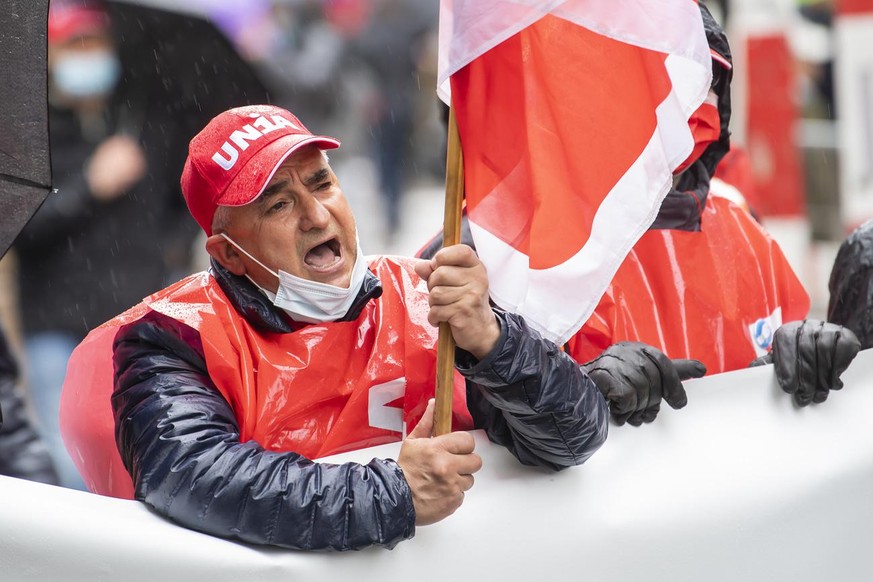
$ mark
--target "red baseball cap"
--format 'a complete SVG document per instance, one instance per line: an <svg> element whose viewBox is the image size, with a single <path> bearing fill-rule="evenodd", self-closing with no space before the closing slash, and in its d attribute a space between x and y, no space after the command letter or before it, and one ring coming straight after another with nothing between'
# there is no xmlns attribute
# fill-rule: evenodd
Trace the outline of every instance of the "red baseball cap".
<svg viewBox="0 0 873 582"><path fill-rule="evenodd" d="M52 0L49 12L47 30L48 42L53 44L67 41L73 38L90 34L105 34L110 26L109 16L102 2L90 0Z"/></svg>
<svg viewBox="0 0 873 582"><path fill-rule="evenodd" d="M189 153L181 177L181 189L191 214L208 235L212 234L212 222L217 206L242 206L254 201L261 195L282 163L302 146L315 145L322 149L333 149L339 147L340 141L331 137L314 135L289 111L275 106L257 105L231 109L216 116L189 143Z"/></svg>

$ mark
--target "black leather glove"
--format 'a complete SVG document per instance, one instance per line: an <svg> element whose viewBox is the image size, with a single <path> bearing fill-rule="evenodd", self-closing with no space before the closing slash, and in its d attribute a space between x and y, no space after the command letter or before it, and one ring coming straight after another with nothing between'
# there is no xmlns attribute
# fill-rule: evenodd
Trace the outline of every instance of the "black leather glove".
<svg viewBox="0 0 873 582"><path fill-rule="evenodd" d="M772 349L770 353L752 362L751 366L774 363L777 380L782 390L793 395L797 405L806 406L812 402L819 403L826 401L830 390L840 390L843 384L839 377L848 367L861 348L860 342L854 333L848 328L832 323L811 319L786 323L778 328L774 334Z"/></svg>
<svg viewBox="0 0 873 582"><path fill-rule="evenodd" d="M638 342L623 342L610 346L597 358L583 365L584 369L595 383L609 403L611 415L619 426L627 422L634 426L652 422L659 412L662 396L672 408L679 409L687 404L687 396L680 381L703 376L706 372L705 366L697 360L671 360L657 348Z"/></svg>

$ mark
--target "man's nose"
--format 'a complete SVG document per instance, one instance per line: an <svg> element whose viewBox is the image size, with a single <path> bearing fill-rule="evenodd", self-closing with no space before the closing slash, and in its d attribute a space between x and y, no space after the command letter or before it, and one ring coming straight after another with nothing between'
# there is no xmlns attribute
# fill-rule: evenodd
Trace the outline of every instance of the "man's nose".
<svg viewBox="0 0 873 582"><path fill-rule="evenodd" d="M306 231L313 229L317 229L326 228L330 219L330 214L326 207L315 196L307 195L304 199L302 205L302 211L299 226L301 230Z"/></svg>

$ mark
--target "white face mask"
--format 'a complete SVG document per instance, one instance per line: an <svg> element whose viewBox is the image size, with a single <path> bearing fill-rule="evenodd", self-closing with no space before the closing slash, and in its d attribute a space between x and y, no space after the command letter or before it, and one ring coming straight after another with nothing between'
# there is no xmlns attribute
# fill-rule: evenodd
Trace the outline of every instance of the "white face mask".
<svg viewBox="0 0 873 582"><path fill-rule="evenodd" d="M55 84L61 92L72 97L85 98L108 95L115 86L121 74L121 66L118 59L112 52L100 50L101 51L73 52L58 56L57 60L53 67L52 76Z"/></svg>
<svg viewBox="0 0 873 582"><path fill-rule="evenodd" d="M280 280L276 295L260 286L247 276L276 306L282 309L296 322L319 323L338 320L345 316L358 294L365 278L367 267L358 241L355 263L352 270L350 284L347 289L331 285L303 279L281 270L275 272L250 254L224 233L220 234L237 249Z"/></svg>

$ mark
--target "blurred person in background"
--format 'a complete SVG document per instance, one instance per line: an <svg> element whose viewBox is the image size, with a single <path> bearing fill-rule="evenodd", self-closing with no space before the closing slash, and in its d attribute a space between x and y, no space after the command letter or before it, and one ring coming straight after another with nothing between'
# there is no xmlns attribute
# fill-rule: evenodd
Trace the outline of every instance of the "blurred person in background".
<svg viewBox="0 0 873 582"><path fill-rule="evenodd" d="M105 5L93 0L52 0L48 22L49 114L53 181L56 188L16 240L20 310L26 358L27 383L40 428L48 444L65 487L85 488L61 441L58 426L59 397L69 355L89 330L159 289L173 277L186 270L188 251L197 230L180 201L176 170L169 157L167 144L174 140L172 119L160 119L139 99L124 94L121 80L123 72Z"/></svg>
<svg viewBox="0 0 873 582"><path fill-rule="evenodd" d="M46 445L36 431L27 412L23 395L18 384L19 370L3 329L0 327L0 475L3 475L55 485L59 484L59 479Z"/></svg>
<svg viewBox="0 0 873 582"><path fill-rule="evenodd" d="M379 188L384 204L386 234L389 241L395 236L400 226L401 206L407 177L412 171L411 165L418 96L422 90L418 74L421 62L438 21L438 3L424 3L411 0L374 0L369 20L351 46L352 58L372 73L373 89L365 112L372 136L372 150L379 178Z"/></svg>
<svg viewBox="0 0 873 582"><path fill-rule="evenodd" d="M796 59L796 65L800 78L800 104L806 116L817 118L836 119L836 106L834 90L834 60L835 54L833 34L834 2L830 0L797 0L796 18L794 19L790 37L792 51Z"/></svg>
<svg viewBox="0 0 873 582"><path fill-rule="evenodd" d="M334 128L331 119L337 112L340 99L341 66L345 52L346 41L335 26L327 20L323 0L273 0L266 11L237 34L235 39L242 52L253 64L274 91L276 104L291 107L320 131Z"/></svg>

